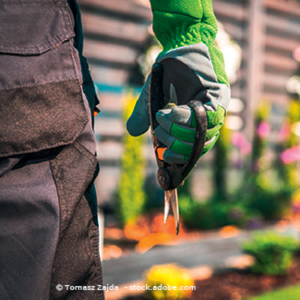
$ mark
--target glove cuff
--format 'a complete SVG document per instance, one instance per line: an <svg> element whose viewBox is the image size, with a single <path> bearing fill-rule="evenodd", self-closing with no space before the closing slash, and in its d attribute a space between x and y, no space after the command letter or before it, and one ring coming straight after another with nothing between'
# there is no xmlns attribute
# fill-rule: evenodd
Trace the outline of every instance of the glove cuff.
<svg viewBox="0 0 300 300"><path fill-rule="evenodd" d="M156 37L163 46L163 53L176 48L188 45L196 44L202 42L201 37L201 20L193 18L189 16L171 13L168 13L159 11L155 11L153 15L153 30Z"/></svg>
<svg viewBox="0 0 300 300"><path fill-rule="evenodd" d="M160 55L164 54L171 50L182 47L201 43L207 46L211 60L212 60L213 68L219 83L229 85L229 81L225 71L225 65L222 53L220 51L216 46L214 40L217 33L217 23L213 13L210 0L208 1L203 1L203 8L207 11L202 20L185 14L173 13L156 10L153 13L153 30L156 37L163 46L163 50Z"/></svg>

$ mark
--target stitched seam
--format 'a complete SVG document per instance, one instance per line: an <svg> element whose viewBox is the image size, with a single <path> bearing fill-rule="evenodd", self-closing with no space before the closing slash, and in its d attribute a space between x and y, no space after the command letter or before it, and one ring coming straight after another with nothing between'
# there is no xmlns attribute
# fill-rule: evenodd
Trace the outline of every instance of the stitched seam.
<svg viewBox="0 0 300 300"><path fill-rule="evenodd" d="M5 4L17 5L24 4L32 4L45 5L45 6L50 4L50 2L46 3L41 2L37 1L11 1L10 0L6 1L2 1L0 0L0 3Z"/></svg>
<svg viewBox="0 0 300 300"><path fill-rule="evenodd" d="M49 162L52 175L56 190L59 203L59 232L57 242L57 246L58 244L59 239L61 236L61 228L62 224L61 219L61 215L60 198L61 198L60 195L58 188L58 183L54 174L55 173L53 168L57 168L57 163L55 159L54 159Z"/></svg>
<svg viewBox="0 0 300 300"><path fill-rule="evenodd" d="M183 16L188 17L190 18L201 22L201 19L197 18L194 17L186 14L175 12L170 12L158 10L154 10L153 13L156 12L164 13L168 14L179 15Z"/></svg>
<svg viewBox="0 0 300 300"><path fill-rule="evenodd" d="M75 141L73 145L72 146L79 152L87 158L88 158L90 162L94 163L95 161L97 164L97 160L94 155L95 154L93 154L83 145L78 141ZM91 157L92 156L94 157Z"/></svg>
<svg viewBox="0 0 300 300"><path fill-rule="evenodd" d="M95 228L94 226L94 232L96 235L93 239L93 247L95 258L95 260L96 268L99 273L99 275L101 282L103 281L102 274L102 268L100 256L99 251L100 251L99 246L99 233L96 226ZM99 290L98 293L100 297L101 295L101 299L105 299L103 297L103 291Z"/></svg>
<svg viewBox="0 0 300 300"><path fill-rule="evenodd" d="M61 12L65 27L64 25L64 29L66 30L66 34L70 28L71 30L70 26L70 22L67 22L66 18L65 11L62 6L63 5L59 5L60 12Z"/></svg>
<svg viewBox="0 0 300 300"><path fill-rule="evenodd" d="M72 78L67 80L51 81L47 82L48 83L41 84L35 85L37 84L31 85L24 85L12 88L8 88L0 89L0 91L15 90L23 88L31 88L40 86L44 86L48 84L55 83L60 83L72 81L78 80L78 78L74 77L76 78Z"/></svg>
<svg viewBox="0 0 300 300"><path fill-rule="evenodd" d="M56 37L53 37L47 41L48 46L44 45L32 47L13 47L13 46L8 48L4 46L0 46L0 52L11 54L20 54L25 56L27 55L42 54L53 49L57 48L56 44L64 42L70 39L75 36L74 33L70 34L60 34ZM28 53L18 53L23 51L34 51L36 52ZM41 50L38 49L41 48Z"/></svg>

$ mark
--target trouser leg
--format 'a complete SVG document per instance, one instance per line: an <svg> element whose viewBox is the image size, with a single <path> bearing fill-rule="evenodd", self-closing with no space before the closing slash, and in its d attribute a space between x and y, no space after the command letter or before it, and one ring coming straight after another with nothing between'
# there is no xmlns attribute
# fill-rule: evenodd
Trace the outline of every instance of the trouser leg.
<svg viewBox="0 0 300 300"><path fill-rule="evenodd" d="M53 260L58 238L59 230L59 204L57 192L50 167L50 161L29 160L23 164L21 160L12 171L7 170L0 178L0 296L1 299L18 300L49 299L50 278ZM0 162L0 169L6 165L9 160L5 159Z"/></svg>
<svg viewBox="0 0 300 300"><path fill-rule="evenodd" d="M63 299L104 299L103 292L96 288L102 284L102 276L98 245L98 228L91 210L93 204L91 198L85 196L90 191L97 163L96 158L77 140L74 144L62 148L58 150L48 151L46 156L42 158L32 158L34 155L26 155L16 164L9 165L14 168L9 170L7 161L2 160L2 170L6 169L0 180L0 294L2 300ZM83 287L94 286L96 290L76 290L68 289L67 286L79 286ZM63 290L59 291L56 287L59 284L63 285ZM48 153L52 153L51 157Z"/></svg>

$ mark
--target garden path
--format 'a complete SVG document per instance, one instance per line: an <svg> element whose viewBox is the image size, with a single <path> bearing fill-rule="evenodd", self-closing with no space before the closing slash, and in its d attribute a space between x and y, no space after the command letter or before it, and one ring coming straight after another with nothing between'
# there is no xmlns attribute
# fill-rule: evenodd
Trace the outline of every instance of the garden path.
<svg viewBox="0 0 300 300"><path fill-rule="evenodd" d="M239 245L249 234L245 232L241 232L236 236L228 238L223 238L218 234L214 234L211 236L205 237L200 240L191 242L182 242L176 245L170 246L157 246L151 249L147 252L143 254L133 253L127 256L109 260L103 262L103 271L104 283L110 285L122 285L141 280L145 270L149 269L152 265L174 263L189 269L202 266L209 266L214 270L226 267L226 261L232 257L240 255L241 251Z"/></svg>

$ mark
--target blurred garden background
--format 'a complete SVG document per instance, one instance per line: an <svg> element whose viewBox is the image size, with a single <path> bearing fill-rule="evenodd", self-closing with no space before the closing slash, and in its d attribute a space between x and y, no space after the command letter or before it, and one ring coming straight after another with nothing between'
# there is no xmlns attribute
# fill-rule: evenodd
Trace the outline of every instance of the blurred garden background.
<svg viewBox="0 0 300 300"><path fill-rule="evenodd" d="M284 286L300 284L300 261L298 257L300 230L300 14L300 0L213 0L214 11L219 23L219 31L216 42L225 57L226 68L231 84L232 98L218 143L209 153L202 158L183 187L179 189L179 201L181 224L179 236L175 235L174 221L171 216L166 224L163 223L163 192L158 185L156 178L157 168L149 133L139 138L130 137L125 130L125 123L131 113L145 79L160 49L151 29L152 16L148 0L78 0L81 8L84 34L84 54L88 59L100 102L101 111L95 119L95 131L98 143L97 152L101 170L96 182L100 219L103 225L101 236L103 243L102 253L105 284L123 285L123 293L109 293L108 299L122 299L126 297L145 297L138 294L131 296L124 289L130 283L157 282L158 278L170 278L164 283L184 279L172 278L167 274L175 274L173 263L185 267L192 281L196 280L197 293L148 295L154 299L190 299L239 300ZM252 244L245 244L256 229L264 233L260 236L254 235ZM150 267L168 263L158 271ZM210 279L216 288L209 289ZM278 299L299 299L292 296ZM274 295L262 299L277 299ZM242 266L242 271L232 271ZM220 292L212 293L219 286ZM300 291L296 286L294 295ZM286 295L294 293L289 290Z"/></svg>

